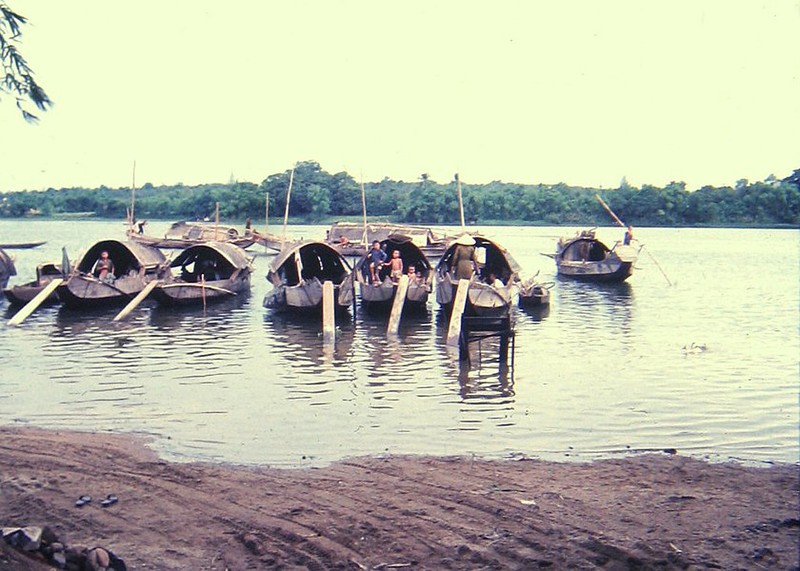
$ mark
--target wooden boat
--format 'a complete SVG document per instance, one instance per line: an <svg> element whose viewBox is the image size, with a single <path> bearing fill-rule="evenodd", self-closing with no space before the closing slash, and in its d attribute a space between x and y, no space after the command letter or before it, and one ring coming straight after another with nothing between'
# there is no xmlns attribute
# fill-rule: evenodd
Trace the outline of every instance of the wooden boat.
<svg viewBox="0 0 800 571"><path fill-rule="evenodd" d="M428 297L432 290L433 274L431 265L426 256L410 237L393 234L381 242L381 248L388 254L387 261L391 259L395 251L399 252L400 257L403 261L403 273L409 275L409 268L414 267L414 277L409 276L409 283L404 304L404 310L414 311L424 309L427 304ZM375 284L370 278L369 263L369 255L364 255L357 263L354 271L359 287L362 306L368 311L373 312L390 311L392 306L397 289L397 281L392 279L390 267L384 267L378 271L379 283Z"/></svg>
<svg viewBox="0 0 800 571"><path fill-rule="evenodd" d="M16 276L16 270L13 259L0 247L0 286L5 289L11 276Z"/></svg>
<svg viewBox="0 0 800 571"><path fill-rule="evenodd" d="M137 243L164 249L184 249L196 244L212 241L223 243L230 243L242 248L247 248L256 242L256 237L252 232L241 234L235 226L219 225L213 223L180 221L172 224L165 234L163 238L140 233L132 227L127 232L129 239Z"/></svg>
<svg viewBox="0 0 800 571"><path fill-rule="evenodd" d="M334 305L337 310L347 310L354 301L354 276L347 262L337 250L324 242L312 241L295 242L275 257L270 263L267 279L273 287L264 297L263 306L278 311L289 311L315 313L322 311L322 285L324 281L331 281L334 285Z"/></svg>
<svg viewBox="0 0 800 571"><path fill-rule="evenodd" d="M344 256L365 256L373 241L377 240L381 242L393 235L400 235L408 237L420 250L428 258L439 258L443 253L447 244L453 237L436 235L430 227L385 223L372 223L366 225L366 236L364 224L337 222L327 232L326 243L337 248Z"/></svg>
<svg viewBox="0 0 800 571"><path fill-rule="evenodd" d="M172 269L179 270L178 275L174 275L153 289L153 295L157 302L163 305L183 305L202 304L227 298L249 291L253 267L244 250L232 244L226 243L208 242L191 246L180 253L170 265Z"/></svg>
<svg viewBox="0 0 800 571"><path fill-rule="evenodd" d="M40 292L54 279L64 277L61 267L53 263L42 263L37 266L36 271L36 279L32 281L3 289L3 293L12 305L23 305L29 302ZM57 294L54 292L43 302L51 304L59 302Z"/></svg>
<svg viewBox="0 0 800 571"><path fill-rule="evenodd" d="M169 265L164 255L159 249L130 241L106 240L95 243L86 253L76 266L56 290L59 298L67 307L82 308L125 303L135 296L152 280L168 278L169 272ZM91 273L95 263L103 251L107 251L114 266L113 274L105 282Z"/></svg>
<svg viewBox="0 0 800 571"><path fill-rule="evenodd" d="M490 239L480 235L464 235L450 244L442 256L436 268L436 297L438 303L448 309L452 307L459 282L454 254L459 246L467 246L471 238L476 254L478 270L469 277L470 282L465 311L465 315L490 316L507 316L517 299L519 291L519 275L520 267L507 250ZM495 283L487 283L493 275Z"/></svg>
<svg viewBox="0 0 800 571"><path fill-rule="evenodd" d="M30 242L8 243L0 244L0 249L30 249L38 247L46 243L46 241L37 241L35 242Z"/></svg>
<svg viewBox="0 0 800 571"><path fill-rule="evenodd" d="M637 248L617 241L611 250L602 242L596 238L594 230L579 231L574 237L563 237L559 239L554 257L559 276L586 281L605 282L621 282L627 279L632 273L639 252Z"/></svg>
<svg viewBox="0 0 800 571"><path fill-rule="evenodd" d="M542 283L537 281L535 276L523 281L519 285L519 298L518 302L521 307L530 308L534 308L549 305L550 301L550 289L554 286L553 282Z"/></svg>
<svg viewBox="0 0 800 571"><path fill-rule="evenodd" d="M275 252L279 252L287 245L291 245L293 241L288 239L286 240L281 236L276 234L265 232L254 231L252 233L253 238L255 239L255 243Z"/></svg>

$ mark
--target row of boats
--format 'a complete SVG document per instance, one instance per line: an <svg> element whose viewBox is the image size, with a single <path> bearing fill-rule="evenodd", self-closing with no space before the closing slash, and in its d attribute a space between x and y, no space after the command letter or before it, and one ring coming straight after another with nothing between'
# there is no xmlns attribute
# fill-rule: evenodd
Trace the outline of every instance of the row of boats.
<svg viewBox="0 0 800 571"><path fill-rule="evenodd" d="M470 233L438 239L430 230L416 233L417 227L392 226L385 237L377 241L376 231L388 231L375 225L373 235L387 259L399 258L395 265L381 264L375 276L370 272L366 230L355 226L335 225L323 241L282 242L283 249L271 260L266 278L272 287L263 300L264 307L277 311L312 312L321 311L324 281L333 283L335 307L342 312L355 304L357 287L363 308L371 313L390 310L402 279L406 280L404 312L425 308L433 291L440 306L452 307L461 278L469 281L465 310L467 315L505 316L515 304L534 308L548 303L550 285L523 278L519 265L505 248L486 236ZM128 240L103 240L93 244L73 267L65 255L60 266L54 263L40 264L35 281L6 288L14 262L0 249L0 284L11 303L28 304L56 278L61 281L46 301L76 308L127 303L144 291L160 304L168 305L204 304L249 292L254 262L237 240L246 237L256 245L261 235L248 229L241 235L215 225L212 241L200 229L184 243L149 243L137 232L129 232ZM622 242L609 249L588 230L558 242L555 258L559 274L584 280L622 281L631 274L638 250ZM114 269L103 277L96 272L96 260L106 251ZM181 248L175 259L167 259L161 248ZM463 263L469 261L466 273Z"/></svg>

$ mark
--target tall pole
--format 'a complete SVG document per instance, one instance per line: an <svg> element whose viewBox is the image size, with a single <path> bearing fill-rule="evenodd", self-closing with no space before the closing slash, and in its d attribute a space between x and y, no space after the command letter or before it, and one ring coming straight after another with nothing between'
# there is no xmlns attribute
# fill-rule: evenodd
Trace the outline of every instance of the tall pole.
<svg viewBox="0 0 800 571"><path fill-rule="evenodd" d="M132 178L131 193L130 222L130 227L133 228L135 223L135 214L134 210L135 204L135 178L136 162L134 159L133 166Z"/></svg>
<svg viewBox="0 0 800 571"><path fill-rule="evenodd" d="M214 234L215 240L219 240L218 228L219 226L219 202L215 202L215 230Z"/></svg>
<svg viewBox="0 0 800 571"><path fill-rule="evenodd" d="M463 201L461 186L460 177L456 172L455 177L457 184L457 189L459 205L461 226L462 230L465 230L465 221Z"/></svg>
<svg viewBox="0 0 800 571"><path fill-rule="evenodd" d="M267 241L269 234L269 193L267 191L265 201L265 235L264 242L265 254L268 250Z"/></svg>
<svg viewBox="0 0 800 571"><path fill-rule="evenodd" d="M287 238L287 228L288 222L289 208L291 193L293 182L294 168L292 168L290 175L290 179L287 194L285 210L282 241L281 248L283 251Z"/></svg>
<svg viewBox="0 0 800 571"><path fill-rule="evenodd" d="M362 242L365 248L369 249L369 245L367 243L368 232L367 221L367 214L366 207L365 190L363 180L363 172L361 178L361 198L362 202L363 224L363 233Z"/></svg>

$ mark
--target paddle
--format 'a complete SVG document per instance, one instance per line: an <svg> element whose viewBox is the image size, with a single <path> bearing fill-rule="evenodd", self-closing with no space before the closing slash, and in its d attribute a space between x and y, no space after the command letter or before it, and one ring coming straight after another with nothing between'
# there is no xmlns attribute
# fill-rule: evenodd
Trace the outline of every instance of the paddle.
<svg viewBox="0 0 800 571"><path fill-rule="evenodd" d="M18 312L9 320L8 324L14 326L21 324L27 317L47 299L50 295L64 280L60 278L57 278L52 281Z"/></svg>

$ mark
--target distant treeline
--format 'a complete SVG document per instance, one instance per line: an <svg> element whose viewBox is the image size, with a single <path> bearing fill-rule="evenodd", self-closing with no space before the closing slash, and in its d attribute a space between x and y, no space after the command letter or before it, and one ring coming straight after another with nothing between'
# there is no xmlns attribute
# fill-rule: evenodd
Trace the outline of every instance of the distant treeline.
<svg viewBox="0 0 800 571"><path fill-rule="evenodd" d="M638 188L623 181L617 189L578 187L563 184L516 184L497 181L486 184L461 184L467 222L495 223L592 225L609 223L609 218L594 196L599 193L623 221L637 225L658 226L729 225L773 226L777 225L800 226L800 173L799 169L783 180L770 176L760 182L738 181L735 187L705 187L689 192L684 182L673 182L662 188L646 184ZM242 182L219 184L154 186L148 183L135 191L135 218L198 219L213 217L217 202L223 220L243 220L250 216L258 226L264 219L266 196L268 192L270 218L279 220L283 218L290 171L269 176L259 184ZM412 223L458 224L460 219L456 182L438 183L424 173L414 182L384 180L364 184L367 211L371 221L380 218ZM313 161L298 163L294 171L290 208L291 218L308 222L326 222L332 219L362 216L360 184L346 172L330 174ZM10 192L0 195L0 217L17 217L37 215L55 217L71 213L92 213L96 216L125 219L131 204L131 189L101 187L97 189L71 188Z"/></svg>

